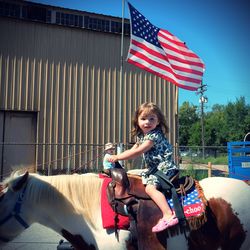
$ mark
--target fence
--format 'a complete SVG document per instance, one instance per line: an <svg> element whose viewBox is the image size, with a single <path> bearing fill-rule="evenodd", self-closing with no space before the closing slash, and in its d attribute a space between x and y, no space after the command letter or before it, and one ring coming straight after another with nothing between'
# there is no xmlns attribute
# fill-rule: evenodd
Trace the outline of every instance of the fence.
<svg viewBox="0 0 250 250"><path fill-rule="evenodd" d="M0 162L1 178L7 177L14 170L20 167L28 167L33 166L33 171L38 172L42 174L49 175L68 173L69 174L75 173L98 172L102 171L102 163L104 152L104 145L96 144L71 144L64 143L60 144L46 143L25 144L15 143L0 143ZM186 170L191 168L197 171L209 171L208 164L212 157L215 160L223 157L224 161L223 165L227 167L227 147L205 147L205 159L202 159L202 147L186 147L182 146L177 149L175 147L176 156L174 160L182 169ZM121 163L127 170L144 168L145 166L142 157L140 157L134 160L128 160ZM212 175L218 175L220 172L229 171L224 169L216 171L217 162L212 162ZM123 144L123 150L129 149L133 144ZM25 159L30 157L30 152L34 152L34 156L29 162ZM24 148L28 148L25 151ZM22 152L20 155L20 149Z"/></svg>
<svg viewBox="0 0 250 250"><path fill-rule="evenodd" d="M228 142L228 157L229 163L230 177L234 178L238 178L243 180L250 181L250 143L249 141L247 142Z"/></svg>
<svg viewBox="0 0 250 250"><path fill-rule="evenodd" d="M227 146L208 146L204 147L204 156L203 154L203 150L202 146L180 146L176 158L176 162L179 162L180 168L185 175L192 175L197 179L201 179L207 177L215 176L219 176L228 177L229 173L228 168L228 163Z"/></svg>
<svg viewBox="0 0 250 250"><path fill-rule="evenodd" d="M202 157L203 159L203 150L202 146L179 146L179 155L182 160L189 161L193 162L191 161L197 162L197 160L201 160ZM221 157L227 157L227 147L225 146L205 146L204 149L204 159L211 158L219 159Z"/></svg>
<svg viewBox="0 0 250 250"><path fill-rule="evenodd" d="M102 164L104 153L104 145L98 144L88 144L46 143L0 143L0 166L1 180L11 174L11 172L21 168L26 169L32 172L37 172L46 175L65 174L95 172L100 172L103 168ZM124 161L123 164L126 169L141 168L142 158L139 158L135 160ZM132 144L123 145L124 150L130 148Z"/></svg>

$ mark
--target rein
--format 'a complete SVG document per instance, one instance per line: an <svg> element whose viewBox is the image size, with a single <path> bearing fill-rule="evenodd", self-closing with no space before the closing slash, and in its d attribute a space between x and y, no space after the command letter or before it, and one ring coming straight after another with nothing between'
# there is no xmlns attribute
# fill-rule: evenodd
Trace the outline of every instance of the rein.
<svg viewBox="0 0 250 250"><path fill-rule="evenodd" d="M22 203L23 201L27 186L27 183L24 188L20 194L19 195L15 205L13 211L10 212L4 219L0 220L0 226L2 226L4 224L13 217L26 229L30 226L25 222L25 221L20 215ZM9 240L5 238L1 237L0 236L0 240L5 241L3 242L8 242Z"/></svg>

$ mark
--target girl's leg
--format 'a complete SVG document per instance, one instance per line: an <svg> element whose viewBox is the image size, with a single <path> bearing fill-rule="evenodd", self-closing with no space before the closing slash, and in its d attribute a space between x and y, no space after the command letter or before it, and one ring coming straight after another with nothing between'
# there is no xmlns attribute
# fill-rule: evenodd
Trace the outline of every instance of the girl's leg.
<svg viewBox="0 0 250 250"><path fill-rule="evenodd" d="M146 192L161 210L163 215L162 219L152 228L152 232L159 232L164 230L167 228L175 225L178 224L178 220L172 212L172 211L169 206L164 195L159 191L158 191L154 185L149 184L149 185L146 186Z"/></svg>
<svg viewBox="0 0 250 250"><path fill-rule="evenodd" d="M161 210L163 215L163 219L169 220L172 216L173 216L172 211L169 206L164 195L159 190L158 191L154 185L148 184L145 189L146 192L150 197L156 204L160 209Z"/></svg>

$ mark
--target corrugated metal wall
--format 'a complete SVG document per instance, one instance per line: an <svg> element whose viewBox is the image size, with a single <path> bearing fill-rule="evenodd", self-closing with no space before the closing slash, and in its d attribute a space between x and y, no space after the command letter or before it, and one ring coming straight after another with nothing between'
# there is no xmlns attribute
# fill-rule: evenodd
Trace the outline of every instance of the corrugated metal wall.
<svg viewBox="0 0 250 250"><path fill-rule="evenodd" d="M120 97L120 46L121 36L117 34L97 32L88 30L31 22L27 22L13 19L1 18L0 23L1 40L0 45L0 110L6 110L37 111L37 161L38 169L65 169L68 163L75 169L81 167L88 170L97 164L94 160L102 156L103 144L109 141L118 142L119 138L119 116L122 116L122 142L126 144L132 140L129 133L131 129L131 118L138 105L146 101L152 101L158 104L166 114L170 128L170 143L175 144L176 139L177 87L153 75L140 70L134 66L124 63L124 68L122 92ZM126 58L129 42L129 37L125 37L124 54ZM119 113L119 106L120 98L122 98L122 114ZM69 163L68 155L72 156Z"/></svg>

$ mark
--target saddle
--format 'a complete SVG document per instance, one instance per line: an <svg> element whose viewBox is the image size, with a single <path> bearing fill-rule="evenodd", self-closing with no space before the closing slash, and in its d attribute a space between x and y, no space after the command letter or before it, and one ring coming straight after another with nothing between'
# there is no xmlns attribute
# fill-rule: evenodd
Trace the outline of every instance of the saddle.
<svg viewBox="0 0 250 250"><path fill-rule="evenodd" d="M150 199L150 197L146 194L145 190L145 186L141 183L141 177L133 175L133 178L129 178L129 176L123 168L113 168L107 173L108 177L111 177L112 181L108 184L106 192L109 203L115 213L127 216L131 219L135 219L135 213L137 210L137 206L139 202L138 199Z"/></svg>
<svg viewBox="0 0 250 250"><path fill-rule="evenodd" d="M115 213L117 213L128 216L133 219L135 219L135 214L138 208L139 199L151 199L146 193L144 184L143 184L140 176L133 175L127 174L123 168L114 168L110 170L109 175L112 179L108 186L106 191L109 203L113 209ZM175 208L181 206L178 199L177 194L185 195L194 185L194 181L192 177L187 176L179 178L178 174L170 180L164 180L164 176L159 176L160 178L163 193L167 196L171 195L176 194L176 197L174 197L176 200ZM182 214L178 217L178 212L176 210L177 218L184 219L185 217L181 210L180 213Z"/></svg>
<svg viewBox="0 0 250 250"><path fill-rule="evenodd" d="M145 187L141 181L141 177L139 176L128 174L126 172L123 168L114 168L105 173L113 179L109 184L107 189L107 193L108 199L111 202L113 198L118 200L125 199L132 195L138 198L147 199L151 199L145 192ZM170 181L175 188L177 193L184 195L193 187L194 183L194 179L189 176L184 176L179 179L179 173L170 179Z"/></svg>

